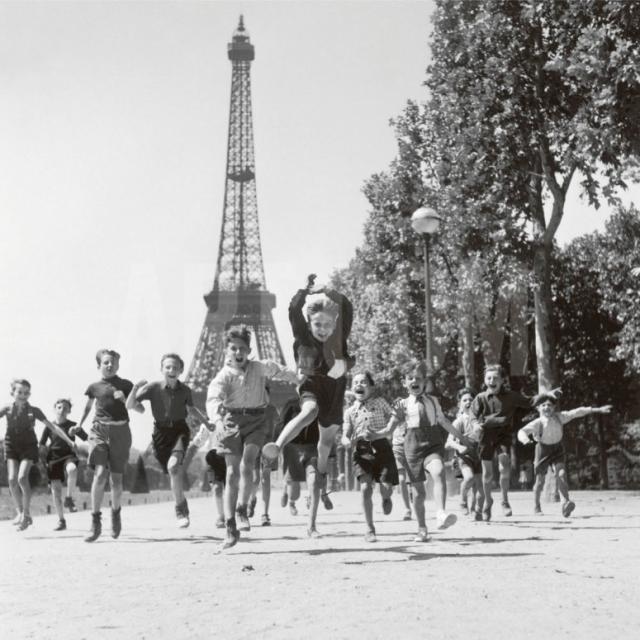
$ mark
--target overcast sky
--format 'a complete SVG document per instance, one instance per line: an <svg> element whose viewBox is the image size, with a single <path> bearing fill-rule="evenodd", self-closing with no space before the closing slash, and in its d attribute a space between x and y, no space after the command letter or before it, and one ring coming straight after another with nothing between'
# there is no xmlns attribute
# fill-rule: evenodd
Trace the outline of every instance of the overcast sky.
<svg viewBox="0 0 640 640"><path fill-rule="evenodd" d="M290 358L292 340L286 317L288 300L310 271L326 279L332 270L346 265L360 241L368 207L360 189L369 175L384 170L397 152L388 120L400 113L408 99L423 100L432 2L425 0L260 2L0 2L0 243L1 269L0 396L9 401L9 381L22 376L33 382L33 402L52 416L52 402L61 395L73 398L76 419L88 384L98 377L93 353L104 345L122 352L121 375L133 379L158 377L160 354L174 349L190 362L206 312L202 297L213 283L222 212L231 72L226 49L241 13L257 54L251 69L258 203L267 286L277 297L275 320L286 357ZM592 212L574 196L558 237L563 241L601 226L607 212ZM133 426L135 446L145 447L150 437L150 418L136 419Z"/></svg>

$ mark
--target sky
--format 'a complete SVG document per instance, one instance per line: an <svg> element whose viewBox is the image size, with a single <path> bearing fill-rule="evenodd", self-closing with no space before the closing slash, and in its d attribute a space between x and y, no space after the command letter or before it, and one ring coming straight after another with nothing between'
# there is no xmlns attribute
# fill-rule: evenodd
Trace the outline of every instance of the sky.
<svg viewBox="0 0 640 640"><path fill-rule="evenodd" d="M50 415L56 398L69 396L75 404L71 417L78 417L87 385L99 377L93 354L104 345L122 353L120 376L134 380L159 378L159 357L167 351L179 351L189 365L207 311L202 297L213 284L222 216L231 72L226 49L242 13L256 54L251 73L258 207L267 287L277 298L274 320L285 355L290 362L292 339L286 316L287 301L313 271L325 281L333 270L346 266L360 242L369 207L361 191L366 178L387 168L397 152L389 119L401 113L407 100L425 100L424 80L429 58L431 0L279 1L262 0L254 2L0 2L0 300L0 402L10 401L9 384L13 377L26 377L33 385L32 402ZM561 242L602 226L608 211L593 212L572 192L558 237ZM133 418L134 445L145 448L151 433L150 417Z"/></svg>

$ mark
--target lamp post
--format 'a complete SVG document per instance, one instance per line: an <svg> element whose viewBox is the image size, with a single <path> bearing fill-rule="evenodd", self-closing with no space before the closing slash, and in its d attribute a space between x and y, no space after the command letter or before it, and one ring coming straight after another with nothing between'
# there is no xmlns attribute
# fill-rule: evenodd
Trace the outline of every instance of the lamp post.
<svg viewBox="0 0 640 640"><path fill-rule="evenodd" d="M428 207L421 207L412 214L411 223L414 231L422 236L424 251L424 275L425 297L426 353L426 361L428 374L433 374L434 370L433 361L431 303L430 278L430 261L429 257L430 241L431 235L437 232L440 224L441 218L436 211Z"/></svg>

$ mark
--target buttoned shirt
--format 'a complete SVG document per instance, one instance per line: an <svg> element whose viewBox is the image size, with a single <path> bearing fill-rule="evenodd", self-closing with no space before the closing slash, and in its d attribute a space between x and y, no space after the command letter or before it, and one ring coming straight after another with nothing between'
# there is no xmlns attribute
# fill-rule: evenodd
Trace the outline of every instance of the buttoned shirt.
<svg viewBox="0 0 640 640"><path fill-rule="evenodd" d="M479 393L474 400L472 406L472 411L475 417L484 428L511 428L513 417L517 408L523 408L528 409L533 407L535 398L524 395L520 393L509 390L501 389L498 393L494 393L487 391Z"/></svg>
<svg viewBox="0 0 640 640"><path fill-rule="evenodd" d="M381 431L386 428L389 420L394 411L386 400L380 397L370 397L364 401L356 400L350 408L345 412L344 416L343 433L351 432L356 439L375 440L382 436L376 435Z"/></svg>
<svg viewBox="0 0 640 640"><path fill-rule="evenodd" d="M411 395L406 398L399 400L396 406L399 419L404 420L408 429L431 426L447 421L439 402L436 397L426 394L418 396ZM422 411L419 405L421 405L425 408Z"/></svg>
<svg viewBox="0 0 640 640"><path fill-rule="evenodd" d="M187 407L193 406L192 393L190 387L178 380L173 388L164 381L149 382L136 396L137 401L149 400L153 417L155 421L160 423L175 422L180 422L186 420L187 414Z"/></svg>
<svg viewBox="0 0 640 640"><path fill-rule="evenodd" d="M210 420L214 421L224 414L224 409L243 409L266 408L269 402L268 394L265 388L267 380L278 379L294 383L298 382L297 375L282 365L270 360L249 360L245 369L239 369L225 364L209 385L207 394L206 407Z"/></svg>
<svg viewBox="0 0 640 640"><path fill-rule="evenodd" d="M35 439L35 420L43 422L47 419L44 414L38 407L32 406L27 402L21 405L13 403L0 409L0 417L6 416L7 422L7 437L15 437L13 438L33 435Z"/></svg>
<svg viewBox="0 0 640 640"><path fill-rule="evenodd" d="M547 445L551 445L561 443L563 436L563 425L575 419L586 416L593 412L592 407L581 407L572 410L555 412L549 417L542 416L530 422L518 431L518 438L521 442L526 443L530 434L535 441Z"/></svg>

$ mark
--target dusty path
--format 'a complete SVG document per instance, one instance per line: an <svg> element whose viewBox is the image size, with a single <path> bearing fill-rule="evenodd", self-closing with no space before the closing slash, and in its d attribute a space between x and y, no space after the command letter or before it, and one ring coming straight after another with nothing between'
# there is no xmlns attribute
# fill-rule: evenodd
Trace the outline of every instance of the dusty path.
<svg viewBox="0 0 640 640"><path fill-rule="evenodd" d="M513 494L514 517L507 519L497 513L492 523L475 523L462 518L450 530L432 532L429 544L412 543L415 521L404 523L398 497L392 515L383 517L376 503L379 542L365 544L357 493L334 494L335 511L320 513L319 528L325 537L313 541L305 537L305 516L293 517L277 503L272 509L272 528L255 527L237 547L222 554L214 554L221 531L213 528L213 506L210 499L191 500L192 526L186 530L176 530L170 503L123 508L124 531L119 541L112 540L108 532L93 545L81 541L89 523L88 513L70 514L66 533L53 533L54 516L38 516L33 527L20 534L7 522L0 523L2 610L0 624L3 638L74 639L129 638L395 638L496 638L501 633L511 638L635 638L640 625L640 496L636 493L608 492L575 492L576 510L569 521L559 515L559 504L545 505L548 515L536 517L531 514L531 494Z"/></svg>

